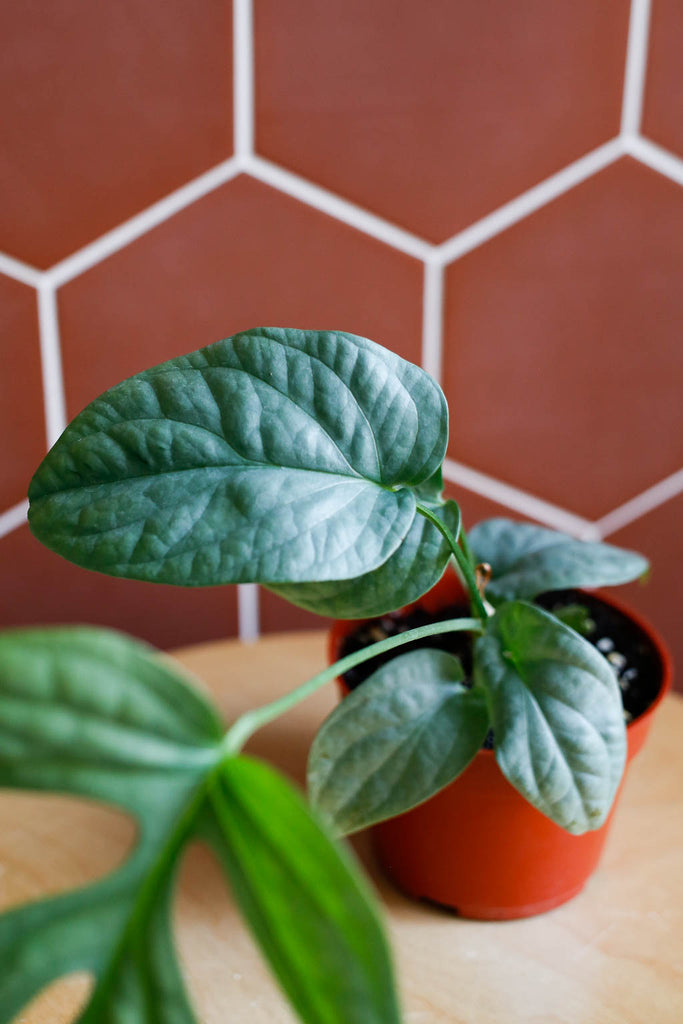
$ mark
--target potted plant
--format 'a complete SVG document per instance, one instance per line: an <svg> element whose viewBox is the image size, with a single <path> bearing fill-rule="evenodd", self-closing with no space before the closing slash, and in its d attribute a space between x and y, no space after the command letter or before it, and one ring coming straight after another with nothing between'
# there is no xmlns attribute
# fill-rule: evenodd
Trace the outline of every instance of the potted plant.
<svg viewBox="0 0 683 1024"><path fill-rule="evenodd" d="M130 378L102 395L75 418L38 469L30 487L30 525L37 539L78 565L112 575L187 586L258 582L300 606L340 618L367 618L412 604L437 584L452 560L470 607L445 621L433 621L360 648L268 707L252 710L232 725L220 742L220 773L245 773L236 805L258 784L239 751L253 731L337 676L372 658L424 637L468 637L473 669L467 679L462 658L434 649L411 651L379 670L331 715L312 746L309 774L313 808L340 833L398 816L434 796L475 761L492 725L495 752L486 759L536 811L575 835L603 827L620 783L626 756L626 732L617 677L608 661L580 632L584 611L555 614L528 600L547 589L620 583L643 575L648 565L640 556L602 544L585 544L520 523L482 526L476 547L467 541L456 502L443 499L441 469L448 437L448 408L439 386L423 371L364 338L338 332L263 329L248 331ZM372 990L383 993L372 1010L354 1011L348 993L333 992L334 1017L294 1001L304 1020L393 1020L388 969L377 946L364 957L376 967ZM243 907L277 971L283 960L242 881L246 848L233 821L224 859L238 861L230 875ZM303 971L309 994L335 968L332 955L325 971L312 972L310 956ZM168 819L189 828L190 810L169 809ZM283 983L294 993L303 979L286 976ZM228 796L217 804L228 819L233 801ZM493 568L490 585L485 590L486 562Z"/></svg>

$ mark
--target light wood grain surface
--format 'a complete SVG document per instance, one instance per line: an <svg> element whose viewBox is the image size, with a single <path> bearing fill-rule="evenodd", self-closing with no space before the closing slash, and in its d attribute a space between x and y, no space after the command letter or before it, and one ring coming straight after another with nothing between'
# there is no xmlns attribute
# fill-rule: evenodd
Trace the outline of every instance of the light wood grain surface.
<svg viewBox="0 0 683 1024"><path fill-rule="evenodd" d="M398 967L406 1024L664 1024L683 1023L683 699L673 696L664 702L645 749L631 767L601 867L578 898L549 914L517 922L487 923L465 921L431 907L410 903L376 875L366 841L358 840L357 849L375 879L385 906ZM206 851L195 847L185 859L177 908L177 937L200 1021L204 1024L293 1024L294 1018L266 970L227 893L218 870ZM77 799L0 793L0 907L78 886L108 871L121 860L134 837L134 828L121 814ZM247 647L234 641L184 649L177 656L211 691L227 719L279 695L314 674L326 662L322 633L271 636ZM317 725L334 704L336 694L331 686L255 736L248 750L273 762L302 782L307 748ZM65 1024L73 1018L88 992L88 978L75 976L52 985L16 1019L24 1024Z"/></svg>

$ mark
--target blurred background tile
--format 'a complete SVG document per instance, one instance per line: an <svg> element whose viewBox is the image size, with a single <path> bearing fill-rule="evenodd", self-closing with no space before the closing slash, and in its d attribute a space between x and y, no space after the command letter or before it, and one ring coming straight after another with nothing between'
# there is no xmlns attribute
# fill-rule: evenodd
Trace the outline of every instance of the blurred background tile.
<svg viewBox="0 0 683 1024"><path fill-rule="evenodd" d="M683 60L683 4L678 0L653 0L650 30L650 55L644 100L643 119L643 132L652 140L683 157L683 89L681 85L681 71Z"/></svg>
<svg viewBox="0 0 683 1024"><path fill-rule="evenodd" d="M623 158L508 227L500 220L496 235L446 267L443 318L435 292L423 323L423 262L374 237L371 218L350 227L340 196L435 243L449 238L619 133L631 4L626 0L510 4L504 0L436 0L432 3L254 0L255 136L257 153L334 194L305 190L290 198L286 176L259 182L263 166L238 147L244 173L209 193L58 287L58 324L43 321L43 343L56 357L59 336L69 416L111 385L136 371L255 325L345 329L371 338L414 361L438 365L440 329L443 325L443 381L451 409L451 458L489 476L481 489L551 522L556 513L532 500L539 497L591 522L683 466L682 418L683 130L683 13L674 0L652 0L642 133L672 154L660 173ZM0 9L0 111L4 128L0 159L0 273L32 279L6 255L46 268L233 154L233 102L249 128L248 84L234 60L231 1L132 0L124 5L29 0ZM35 290L0 275L0 421L6 441L0 461L0 625L86 619L130 630L166 647L234 633L238 630L236 589L196 591L117 581L83 572L39 547L13 513L45 448L45 422ZM680 660L683 642L675 617L678 495L609 538L650 553L654 566L651 584L623 592L664 627ZM322 621L262 591L259 621L264 632L320 626ZM490 515L522 516L466 488L447 484L469 525ZM59 410L62 382L57 359L47 374L51 411ZM512 496L499 482L521 489Z"/></svg>
<svg viewBox="0 0 683 1024"><path fill-rule="evenodd" d="M40 267L47 267L229 156L232 149L232 17L230 1L203 0L200 13L184 0L129 0L125 4L93 3L88 0L25 0L0 6L2 145L0 153L0 250Z"/></svg>
<svg viewBox="0 0 683 1024"><path fill-rule="evenodd" d="M4 439L0 461L0 511L25 499L29 481L39 461L45 453L46 447L36 293L32 288L0 275L0 355L2 365L0 371L0 430Z"/></svg>
<svg viewBox="0 0 683 1024"><path fill-rule="evenodd" d="M103 626L126 631L161 648L175 647L237 633L237 600L235 587L195 588L174 587L112 578L74 566L41 545L31 534L27 526L23 526L0 539L0 562L2 569L3 584L0 588L0 622L4 628L37 624L77 623Z"/></svg>
<svg viewBox="0 0 683 1024"><path fill-rule="evenodd" d="M428 6L406 0L298 0L293 6L276 0L259 0L255 7L257 151L431 241L440 242L618 133L629 10L628 0L595 3L591 0L527 0L522 5L503 0L433 0Z"/></svg>
<svg viewBox="0 0 683 1024"><path fill-rule="evenodd" d="M589 518L597 518L679 468L683 462L683 431L681 427L681 384L683 380L683 289L679 286L683 264L683 190L667 178L626 158L596 175L451 265L447 279L444 386L451 409L450 453L453 458Z"/></svg>
<svg viewBox="0 0 683 1024"><path fill-rule="evenodd" d="M681 584L680 572L683 561L683 533L680 528L683 517L683 495L679 495L629 524L606 539L611 543L642 552L651 560L651 573L645 582L637 582L621 587L608 589L615 598L640 611L662 635L679 667L683 662L683 650L680 607ZM680 669L674 679L675 686L683 691Z"/></svg>
<svg viewBox="0 0 683 1024"><path fill-rule="evenodd" d="M71 416L104 389L137 371L252 327L273 326L345 330L372 338L412 360L420 360L422 268L418 261L243 175L210 194L59 290L59 308L68 411Z"/></svg>

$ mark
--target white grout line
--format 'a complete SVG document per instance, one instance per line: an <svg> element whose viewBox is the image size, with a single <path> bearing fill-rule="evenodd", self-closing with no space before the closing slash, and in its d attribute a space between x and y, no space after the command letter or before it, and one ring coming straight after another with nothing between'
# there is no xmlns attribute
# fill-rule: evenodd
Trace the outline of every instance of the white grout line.
<svg viewBox="0 0 683 1024"><path fill-rule="evenodd" d="M443 297L444 269L440 264L426 261L424 269L423 300L422 353L422 367L439 383L442 375L442 343L444 308Z"/></svg>
<svg viewBox="0 0 683 1024"><path fill-rule="evenodd" d="M57 304L55 289L42 283L38 290L38 310L43 390L47 447L51 448L66 426L66 418Z"/></svg>
<svg viewBox="0 0 683 1024"><path fill-rule="evenodd" d="M650 15L650 0L631 0L631 4L624 85L621 124L621 133L627 135L636 135L640 130L646 75L649 25Z"/></svg>
<svg viewBox="0 0 683 1024"><path fill-rule="evenodd" d="M28 508L28 501L23 501L0 514L0 537L4 536L26 523Z"/></svg>
<svg viewBox="0 0 683 1024"><path fill-rule="evenodd" d="M536 520L554 529L560 530L580 539L591 540L598 539L598 534L593 523L579 516L453 460L447 459L443 463L444 479L464 487L469 490Z"/></svg>
<svg viewBox="0 0 683 1024"><path fill-rule="evenodd" d="M681 469L610 512L595 523L595 527L600 537L604 538L643 516L683 492L683 469Z"/></svg>
<svg viewBox="0 0 683 1024"><path fill-rule="evenodd" d="M238 160L233 157L204 173L120 225L53 266L41 277L45 283L57 287L74 278L132 242L175 214L233 178L241 169Z"/></svg>
<svg viewBox="0 0 683 1024"><path fill-rule="evenodd" d="M30 286L37 287L42 276L42 272L31 266L6 254L0 253L0 273Z"/></svg>
<svg viewBox="0 0 683 1024"><path fill-rule="evenodd" d="M497 209L436 248L436 255L446 263L451 262L487 241L603 169L621 157L624 152L624 143L617 137L607 142Z"/></svg>
<svg viewBox="0 0 683 1024"><path fill-rule="evenodd" d="M624 140L626 152L644 164L680 185L683 185L683 160L645 138L641 137L629 137Z"/></svg>
<svg viewBox="0 0 683 1024"><path fill-rule="evenodd" d="M241 158L251 155L254 149L254 59L253 14L252 0L234 0L233 10L234 89L234 144L236 156Z"/></svg>
<svg viewBox="0 0 683 1024"><path fill-rule="evenodd" d="M239 638L244 642L251 642L259 638L260 630L260 611L259 588L257 584L239 584L237 589L238 607L238 620Z"/></svg>
<svg viewBox="0 0 683 1024"><path fill-rule="evenodd" d="M427 259L434 252L434 247L420 238L343 198L255 154L246 160L243 168L255 178L387 244L409 255L421 260Z"/></svg>

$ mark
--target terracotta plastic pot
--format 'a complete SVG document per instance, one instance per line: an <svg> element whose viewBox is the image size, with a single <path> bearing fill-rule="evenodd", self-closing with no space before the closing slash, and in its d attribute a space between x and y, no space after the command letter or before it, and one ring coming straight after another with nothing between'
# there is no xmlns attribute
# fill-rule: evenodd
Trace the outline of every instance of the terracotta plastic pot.
<svg viewBox="0 0 683 1024"><path fill-rule="evenodd" d="M449 786L413 810L372 828L375 853L386 874L408 895L442 904L468 918L501 920L535 915L564 903L580 891L598 864L614 811L601 828L575 837L559 827L534 808L505 780L491 750L481 750L465 771ZM643 746L654 712L672 683L671 660L659 636L641 618L604 595L595 595L628 616L649 636L661 659L662 675L658 695L646 711L627 726L628 764ZM460 583L450 572L418 603L432 610L462 598ZM336 658L342 638L355 629L359 622L337 621L330 634L330 656Z"/></svg>

